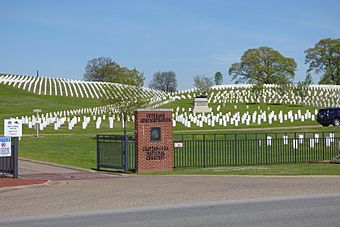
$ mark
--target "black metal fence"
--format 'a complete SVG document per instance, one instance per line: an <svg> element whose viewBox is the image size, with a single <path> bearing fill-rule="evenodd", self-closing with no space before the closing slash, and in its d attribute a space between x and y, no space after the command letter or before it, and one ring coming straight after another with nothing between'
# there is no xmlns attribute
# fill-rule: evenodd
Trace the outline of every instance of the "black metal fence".
<svg viewBox="0 0 340 227"><path fill-rule="evenodd" d="M15 178L18 178L18 139L17 137L13 137L11 140L11 156L7 157L0 157L0 177L4 177L10 175L11 175Z"/></svg>
<svg viewBox="0 0 340 227"><path fill-rule="evenodd" d="M238 165L277 164L292 163L315 162L325 160L330 160L339 154L340 142L340 134L335 133L301 132L296 132L292 133L236 133L214 134L174 134L174 159L173 166L178 168L187 167L233 166ZM108 168L121 169L127 172L135 169L135 142L133 136L125 137L121 135L97 135L97 169L104 168Z"/></svg>
<svg viewBox="0 0 340 227"><path fill-rule="evenodd" d="M123 169L125 173L128 173L129 169L135 169L135 144L134 137L130 136L116 135L97 135L97 169L104 168Z"/></svg>
<svg viewBox="0 0 340 227"><path fill-rule="evenodd" d="M313 162L324 160L329 160L335 157L339 152L339 145L340 137L334 133L299 132L293 133L261 133L213 134L189 134L175 135L174 162L174 167L198 167L244 165L269 164L290 163Z"/></svg>

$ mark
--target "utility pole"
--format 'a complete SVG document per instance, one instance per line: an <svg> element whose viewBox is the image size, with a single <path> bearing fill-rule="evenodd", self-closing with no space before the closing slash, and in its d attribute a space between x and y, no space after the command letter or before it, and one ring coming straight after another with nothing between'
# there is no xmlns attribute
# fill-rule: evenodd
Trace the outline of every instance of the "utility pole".
<svg viewBox="0 0 340 227"><path fill-rule="evenodd" d="M39 138L39 125L40 127L38 120L40 111L41 112L43 111L40 109L35 109L32 111L36 113L36 138Z"/></svg>

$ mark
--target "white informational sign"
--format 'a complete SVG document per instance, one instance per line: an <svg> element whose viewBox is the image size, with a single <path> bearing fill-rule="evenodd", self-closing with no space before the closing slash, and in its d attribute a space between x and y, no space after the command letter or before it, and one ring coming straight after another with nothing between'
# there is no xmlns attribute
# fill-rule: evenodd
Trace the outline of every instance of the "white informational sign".
<svg viewBox="0 0 340 227"><path fill-rule="evenodd" d="M176 142L178 143L174 143L174 147L177 148L182 148L183 147L183 143L181 142Z"/></svg>
<svg viewBox="0 0 340 227"><path fill-rule="evenodd" d="M11 138L7 137L0 137L0 157L7 157L11 156Z"/></svg>
<svg viewBox="0 0 340 227"><path fill-rule="evenodd" d="M22 120L14 119L8 119L4 120L4 136L9 137L21 137L22 135Z"/></svg>

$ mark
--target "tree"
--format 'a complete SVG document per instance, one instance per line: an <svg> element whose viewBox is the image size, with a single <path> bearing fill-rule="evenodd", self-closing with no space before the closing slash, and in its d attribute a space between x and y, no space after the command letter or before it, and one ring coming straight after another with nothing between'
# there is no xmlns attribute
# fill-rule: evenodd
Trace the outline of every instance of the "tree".
<svg viewBox="0 0 340 227"><path fill-rule="evenodd" d="M328 38L326 39L322 39L312 48L307 49L305 52L306 55L305 62L308 66L307 72L315 71L315 73L323 75L322 76L319 84L329 84L340 85L340 39L332 39Z"/></svg>
<svg viewBox="0 0 340 227"><path fill-rule="evenodd" d="M313 79L312 78L311 73L308 72L306 75L306 77L304 83L306 85L311 85L313 83Z"/></svg>
<svg viewBox="0 0 340 227"><path fill-rule="evenodd" d="M213 81L212 78L209 78L205 76L198 76L198 75L194 77L194 86L202 93L208 93L213 85Z"/></svg>
<svg viewBox="0 0 340 227"><path fill-rule="evenodd" d="M91 60L89 60L87 64L85 69L84 80L89 81L107 81L107 77L108 78L115 73L113 72L119 68L120 68L118 64L113 61L110 57L98 57L100 58L95 58Z"/></svg>
<svg viewBox="0 0 340 227"><path fill-rule="evenodd" d="M304 99L308 94L308 86L312 84L312 78L310 73L307 73L305 80L303 81L298 82L296 86L295 87L294 92L296 96L300 97L300 99L301 99L303 103L306 100Z"/></svg>
<svg viewBox="0 0 340 227"><path fill-rule="evenodd" d="M290 83L294 78L297 65L293 58L287 58L282 55L277 51L269 47L264 46L257 48L253 49L249 49L241 56L241 60L239 63L235 63L231 65L228 72L231 77L232 75L232 80L236 80L236 83L255 83L255 84L259 82L263 84L281 84Z"/></svg>
<svg viewBox="0 0 340 227"><path fill-rule="evenodd" d="M145 79L143 73L138 72L135 68L131 70L125 67L120 67L115 70L114 73L107 77L107 82L111 82L115 83L131 85L139 87L142 87Z"/></svg>
<svg viewBox="0 0 340 227"><path fill-rule="evenodd" d="M223 82L223 74L220 72L216 72L214 76L215 85L221 85Z"/></svg>
<svg viewBox="0 0 340 227"><path fill-rule="evenodd" d="M89 61L88 62L85 69L84 80L89 81L95 81L110 82L130 85L139 86L143 86L145 78L143 74L134 69L131 70L125 67L122 67L111 59L110 57L98 57L100 58L95 58Z"/></svg>
<svg viewBox="0 0 340 227"><path fill-rule="evenodd" d="M174 72L170 71L166 72L157 72L153 74L153 78L149 85L149 87L155 89L164 91L168 92L172 92L176 91L177 86L177 82L176 75Z"/></svg>
<svg viewBox="0 0 340 227"><path fill-rule="evenodd" d="M122 96L117 95L117 93L116 89L112 86L113 87L107 87L106 90L107 96L102 99L102 101L107 107L111 113L117 112L121 115L123 122L124 135L128 134L127 133L127 124L128 116L133 116L136 109L146 107L149 102L144 96L136 95L137 96L121 95ZM123 89L122 94L126 94L130 93L129 88L125 87L121 88ZM141 89L143 88L139 87L135 87L135 93L138 94L142 94Z"/></svg>

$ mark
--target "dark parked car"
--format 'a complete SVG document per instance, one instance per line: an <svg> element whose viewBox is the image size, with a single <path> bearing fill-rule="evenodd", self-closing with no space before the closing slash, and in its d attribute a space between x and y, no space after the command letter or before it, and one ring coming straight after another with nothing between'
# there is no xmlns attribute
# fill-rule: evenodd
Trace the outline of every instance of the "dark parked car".
<svg viewBox="0 0 340 227"><path fill-rule="evenodd" d="M324 109L320 109L317 116L317 122L324 126L328 126L331 124L333 124L335 126L340 126L340 108L326 108Z"/></svg>

